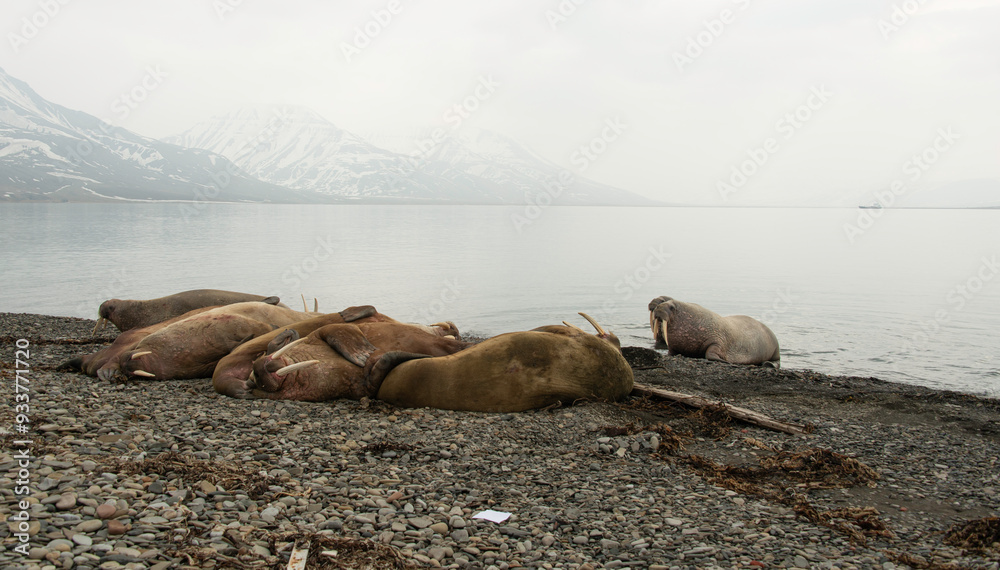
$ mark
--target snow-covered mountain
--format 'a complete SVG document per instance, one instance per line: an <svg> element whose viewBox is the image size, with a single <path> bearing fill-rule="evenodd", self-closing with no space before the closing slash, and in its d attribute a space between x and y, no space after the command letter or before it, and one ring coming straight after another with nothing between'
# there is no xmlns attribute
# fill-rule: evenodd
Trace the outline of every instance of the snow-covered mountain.
<svg viewBox="0 0 1000 570"><path fill-rule="evenodd" d="M408 145L398 143L395 151L382 148L331 123L312 111L299 107L279 106L262 109L245 109L211 119L165 141L178 145L203 149L225 156L251 175L280 186L356 200L418 203L521 204L536 198L540 193L557 188L562 170L508 137L480 129L464 128L457 132L432 131L418 133ZM626 191L574 177L571 183L558 188L555 203L571 205L595 204L646 205L654 202Z"/></svg>
<svg viewBox="0 0 1000 570"><path fill-rule="evenodd" d="M182 200L294 202L315 201L315 197L259 181L246 175L225 158L207 151L187 149L145 137L111 125L91 115L54 104L41 97L25 83L10 76L0 69L0 200L91 201L118 200Z"/></svg>

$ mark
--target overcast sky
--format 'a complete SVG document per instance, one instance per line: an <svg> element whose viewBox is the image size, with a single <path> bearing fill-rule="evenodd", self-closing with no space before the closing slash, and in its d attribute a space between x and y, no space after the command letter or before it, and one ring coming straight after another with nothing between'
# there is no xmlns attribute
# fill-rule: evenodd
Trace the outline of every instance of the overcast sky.
<svg viewBox="0 0 1000 570"><path fill-rule="evenodd" d="M575 173L661 200L720 205L854 203L899 180L908 186L902 193L967 179L1000 178L1000 0L748 0L696 1L507 0L500 2L379 0L350 2L230 0L115 1L103 0L5 0L0 10L6 40L0 51L0 66L50 100L153 138L177 133L209 117L247 106L293 104L309 107L337 125L363 136L437 126L449 129L481 127L509 135ZM121 98L132 90L145 98L131 108ZM453 106L470 108L462 118Z"/></svg>

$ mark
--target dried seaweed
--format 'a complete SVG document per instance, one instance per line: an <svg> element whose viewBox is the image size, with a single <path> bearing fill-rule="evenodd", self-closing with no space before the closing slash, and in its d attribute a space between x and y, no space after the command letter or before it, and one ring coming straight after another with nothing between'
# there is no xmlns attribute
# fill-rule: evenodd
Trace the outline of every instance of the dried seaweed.
<svg viewBox="0 0 1000 570"><path fill-rule="evenodd" d="M945 535L944 543L968 550L981 552L989 549L1000 551L1000 517L987 517L952 526Z"/></svg>
<svg viewBox="0 0 1000 570"><path fill-rule="evenodd" d="M847 508L819 512L811 505L806 497L788 489L798 487L813 489L823 489L849 487L859 485L871 485L880 477L875 471L855 459L828 450L811 448L796 453L782 452L761 459L759 467L721 465L707 458L691 455L687 459L692 466L715 485L744 494L763 498L790 506L802 517L845 534L854 541L864 543L868 537L893 538L893 534L875 508Z"/></svg>
<svg viewBox="0 0 1000 570"><path fill-rule="evenodd" d="M269 535L272 553L276 551L279 543L309 544L309 551L306 567L313 570L381 569L385 568L404 569L413 567L391 546L368 540L298 532ZM276 570L285 567L284 563L273 566Z"/></svg>
<svg viewBox="0 0 1000 570"><path fill-rule="evenodd" d="M645 432L652 432L657 433L660 437L660 446L658 451L662 453L664 452L671 455L683 449L683 438L675 432L669 425L662 423L642 425L634 423L630 423L623 426L604 426L599 430L609 437L618 437L626 435L632 435Z"/></svg>
<svg viewBox="0 0 1000 570"><path fill-rule="evenodd" d="M179 477L189 484L204 480L215 485L220 485L227 490L243 490L252 499L257 499L265 493L270 485L274 484L274 478L260 473L246 471L243 467L227 461L202 461L171 450L151 458L139 461L119 460L112 460L114 470L127 474L156 474L162 476L174 476Z"/></svg>

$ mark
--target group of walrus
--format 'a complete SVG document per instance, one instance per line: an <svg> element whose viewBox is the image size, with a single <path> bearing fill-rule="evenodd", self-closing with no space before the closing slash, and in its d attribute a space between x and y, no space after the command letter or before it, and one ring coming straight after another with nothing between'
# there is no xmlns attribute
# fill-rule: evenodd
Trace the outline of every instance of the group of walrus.
<svg viewBox="0 0 1000 570"><path fill-rule="evenodd" d="M94 353L74 358L65 365L101 379L186 379L211 377L216 392L232 397L319 401L370 398L401 406L489 412L515 412L584 400L619 401L633 390L633 373L622 354L620 340L585 313L579 313L597 330L593 335L568 322L499 335L477 343L464 342L452 321L426 325L403 323L378 312L372 305L354 306L335 313L320 313L317 305L297 311L281 303L279 298L203 288L149 300L108 300L101 304L95 332L109 322L122 331L112 344ZM657 347L669 349L667 353L733 363L778 366L780 357L776 336L764 324L745 316L722 317L698 305L659 296L649 304L650 324Z"/></svg>

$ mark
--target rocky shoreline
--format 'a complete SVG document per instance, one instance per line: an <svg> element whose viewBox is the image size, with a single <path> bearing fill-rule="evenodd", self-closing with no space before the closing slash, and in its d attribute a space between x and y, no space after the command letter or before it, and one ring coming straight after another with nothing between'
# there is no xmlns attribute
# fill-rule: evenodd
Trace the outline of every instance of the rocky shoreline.
<svg viewBox="0 0 1000 570"><path fill-rule="evenodd" d="M807 435L789 435L741 423L719 410L693 410L677 404L637 398L619 404L595 403L515 414L491 414L396 408L377 402L308 403L236 400L216 395L207 380L118 384L57 370L59 363L112 341L110 331L91 339L92 320L0 313L0 364L8 401L1 409L0 503L0 568L285 568L294 548L309 545L309 568L414 567L487 568L1000 568L1000 528L1000 401L861 378L829 376L809 371L757 369L672 357L640 347L624 350L638 382L719 400L813 428ZM17 435L14 388L17 340L29 341L30 432ZM31 439L27 510L16 493L22 439ZM501 524L473 517L487 508L512 514ZM26 516L29 539L19 551L18 519Z"/></svg>

